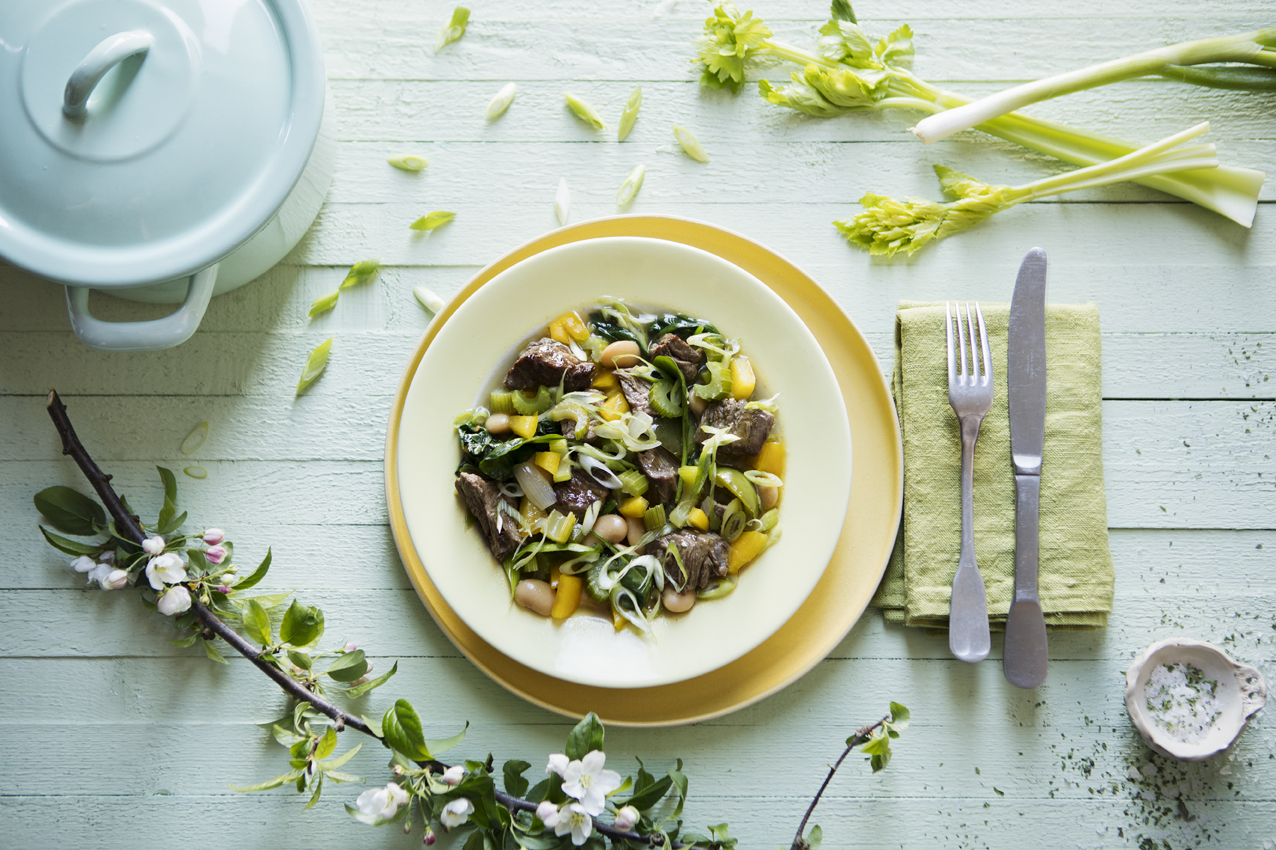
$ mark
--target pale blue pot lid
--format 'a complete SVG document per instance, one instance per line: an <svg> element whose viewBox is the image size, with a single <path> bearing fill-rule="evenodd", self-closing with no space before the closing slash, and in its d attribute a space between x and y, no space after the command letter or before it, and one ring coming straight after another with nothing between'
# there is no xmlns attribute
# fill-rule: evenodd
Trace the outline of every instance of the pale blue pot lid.
<svg viewBox="0 0 1276 850"><path fill-rule="evenodd" d="M292 190L309 159L322 119L325 79L317 28L302 0L5 0L0 3L0 257L39 275L66 283L118 289L173 279L205 268L235 250L271 219ZM98 71L110 66L87 101L87 114L78 116L76 106Z"/></svg>

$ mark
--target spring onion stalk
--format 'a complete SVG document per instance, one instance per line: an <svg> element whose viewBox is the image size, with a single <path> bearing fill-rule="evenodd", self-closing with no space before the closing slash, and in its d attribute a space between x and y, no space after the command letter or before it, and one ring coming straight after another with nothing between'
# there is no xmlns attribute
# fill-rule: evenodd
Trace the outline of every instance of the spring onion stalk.
<svg viewBox="0 0 1276 850"><path fill-rule="evenodd" d="M594 109L589 104L572 94L565 93L565 103L578 118L597 130L603 129L605 125Z"/></svg>
<svg viewBox="0 0 1276 850"><path fill-rule="evenodd" d="M502 88L492 99L486 109L486 117L488 121L492 121L500 117L508 110L517 93L517 85L512 82Z"/></svg>
<svg viewBox="0 0 1276 850"><path fill-rule="evenodd" d="M570 193L565 178L560 178L560 182L556 193L554 205L555 214L560 226L566 225L570 212Z"/></svg>
<svg viewBox="0 0 1276 850"><path fill-rule="evenodd" d="M744 84L745 63L754 60L781 60L799 65L803 70L792 74L792 85L776 87L766 80L758 81L761 94L770 102L819 117L903 107L933 114L968 105L970 99L931 85L907 70L913 54L912 32L906 24L874 43L845 11L825 23L814 54L770 39L773 32L749 12L739 13L728 0L722 0L706 22L696 61L703 64L702 85L739 91ZM975 125L976 129L1084 168L1121 157L1138 149L1139 145L1061 124L1010 113ZM1254 170L1221 165L1217 168L1138 177L1134 182L1188 200L1247 226L1251 226L1265 173Z"/></svg>
<svg viewBox="0 0 1276 850"><path fill-rule="evenodd" d="M428 161L423 157L415 155L403 154L387 158L387 163L398 169L411 172L418 172L429 166Z"/></svg>
<svg viewBox="0 0 1276 850"><path fill-rule="evenodd" d="M368 282L376 275L380 268L380 259L371 259L358 262L351 267L339 287L342 290Z"/></svg>
<svg viewBox="0 0 1276 850"><path fill-rule="evenodd" d="M456 217L456 213L445 211L433 211L421 217L409 225L410 229L421 231L427 231L435 229L448 223Z"/></svg>
<svg viewBox="0 0 1276 850"><path fill-rule="evenodd" d="M630 173L620 188L617 195L617 206L624 207L631 204L641 187L645 176L645 168L644 164L638 164Z"/></svg>
<svg viewBox="0 0 1276 850"><path fill-rule="evenodd" d="M470 9L458 5L454 10L448 23L441 28L436 39L435 53L447 45L460 39L465 33L470 15Z"/></svg>
<svg viewBox="0 0 1276 850"><path fill-rule="evenodd" d="M413 293L415 298L422 307L436 315L443 310L445 303L442 298L426 287L422 285L413 286Z"/></svg>
<svg viewBox="0 0 1276 850"><path fill-rule="evenodd" d="M313 301L308 312L308 317L313 318L317 316L330 311L336 307L340 293L339 289L318 298Z"/></svg>
<svg viewBox="0 0 1276 850"><path fill-rule="evenodd" d="M673 125L673 131L675 138L684 151L692 158L700 162L709 162L709 156L703 147L689 130L679 125Z"/></svg>
<svg viewBox="0 0 1276 850"><path fill-rule="evenodd" d="M1116 82L1198 65L1223 62L1253 64L1268 69L1267 74L1276 80L1276 27L1235 36L1219 37L1181 43L1140 53L1013 87L1002 92L924 119L912 130L923 142L928 144L1040 101Z"/></svg>
<svg viewBox="0 0 1276 850"><path fill-rule="evenodd" d="M636 120L642 101L642 93L640 85L631 92L621 116L618 128L617 140L623 142L629 134Z"/></svg>
<svg viewBox="0 0 1276 850"><path fill-rule="evenodd" d="M994 214L1018 204L1048 196L1153 174L1215 167L1217 163L1215 146L1211 144L1179 146L1209 130L1209 123L1202 123L1118 159L1043 179L1017 187L987 184L943 166L935 166L943 191L955 199L943 204L921 199L898 200L872 194L860 199L865 210L851 220L833 222L849 242L877 255L889 256L901 251L911 254L929 243L974 226Z"/></svg>
<svg viewBox="0 0 1276 850"><path fill-rule="evenodd" d="M577 456L581 467L600 484L609 489L620 489L625 485L618 476L609 469L605 463L588 455L582 454Z"/></svg>
<svg viewBox="0 0 1276 850"><path fill-rule="evenodd" d="M296 389L296 394L300 395L318 378L326 368L332 343L332 338L328 338L313 350L309 354Z"/></svg>
<svg viewBox="0 0 1276 850"><path fill-rule="evenodd" d="M556 502L557 498L555 492L543 473L530 459L529 460L514 466L513 471L514 475L528 500L540 510L544 511Z"/></svg>
<svg viewBox="0 0 1276 850"><path fill-rule="evenodd" d="M190 455L199 448L206 440L209 430L209 425L207 421L202 421L193 428L189 434L185 437L180 446L180 451L186 455Z"/></svg>

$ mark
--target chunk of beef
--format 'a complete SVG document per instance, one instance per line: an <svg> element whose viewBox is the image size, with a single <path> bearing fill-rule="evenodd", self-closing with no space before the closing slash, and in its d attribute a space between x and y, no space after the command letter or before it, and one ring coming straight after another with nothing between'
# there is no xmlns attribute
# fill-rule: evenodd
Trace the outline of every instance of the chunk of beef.
<svg viewBox="0 0 1276 850"><path fill-rule="evenodd" d="M658 339L649 349L651 360L659 356L668 356L673 360L685 377L688 385L692 384L696 379L703 356L703 352L695 348L673 333L667 333Z"/></svg>
<svg viewBox="0 0 1276 850"><path fill-rule="evenodd" d="M590 386L595 370L594 364L577 358L568 347L553 339L545 338L528 344L505 377L504 384L507 389L534 389L540 386L557 387L561 381L565 391L585 390Z"/></svg>
<svg viewBox="0 0 1276 850"><path fill-rule="evenodd" d="M724 577L728 574L729 545L725 539L715 533L684 529L655 539L644 547L643 554L654 555L662 561L666 574L676 586L686 589L700 590L706 587L710 579ZM676 547L683 566L686 570L685 578L679 567L678 562L669 551L670 542Z"/></svg>
<svg viewBox="0 0 1276 850"><path fill-rule="evenodd" d="M573 418L567 418L560 421L560 430L564 437L576 440L577 420ZM587 425L584 435L579 440L591 444L597 442L597 437L595 431L595 423L591 420Z"/></svg>
<svg viewBox="0 0 1276 850"><path fill-rule="evenodd" d="M650 396L651 384L645 380L618 373L617 376L621 389L632 412L644 412L654 419L656 415L650 403Z"/></svg>
<svg viewBox="0 0 1276 850"><path fill-rule="evenodd" d="M725 429L740 439L722 444L717 451L718 456L726 459L757 455L766 441L774 425L775 417L769 412L759 409L746 409L745 402L734 398L729 398L708 406L701 419L695 437L697 444L703 444L710 436L704 429L708 426Z"/></svg>
<svg viewBox="0 0 1276 850"><path fill-rule="evenodd" d="M576 466L569 481L553 484L557 499L554 508L574 513L579 520L583 518L586 511L595 501L606 501L610 491L582 468Z"/></svg>
<svg viewBox="0 0 1276 850"><path fill-rule="evenodd" d="M498 505L503 501L517 512L517 506L513 499L503 494L495 483L479 474L461 472L455 482L455 487L464 500L468 509L477 521L488 548L497 560L502 561L516 550L526 537L514 518L498 510Z"/></svg>
<svg viewBox="0 0 1276 850"><path fill-rule="evenodd" d="M655 504L669 504L675 500L679 459L661 445L656 448L637 453L637 462L651 485L647 494L648 502Z"/></svg>

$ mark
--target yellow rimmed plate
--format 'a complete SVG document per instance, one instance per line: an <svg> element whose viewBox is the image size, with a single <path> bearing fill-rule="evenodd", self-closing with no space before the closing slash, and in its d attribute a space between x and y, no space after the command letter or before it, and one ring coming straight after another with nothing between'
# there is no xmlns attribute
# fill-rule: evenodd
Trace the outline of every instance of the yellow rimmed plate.
<svg viewBox="0 0 1276 850"><path fill-rule="evenodd" d="M782 257L740 236L706 224L676 218L628 216L599 220L564 228L522 246L483 270L456 296L429 327L409 363L397 393L387 433L386 462L387 500L392 531L409 576L432 617L460 650L498 683L536 704L573 717L595 710L607 723L638 726L672 725L710 718L743 707L793 682L832 650L861 615L884 571L899 521L902 492L902 446L890 394L879 365L863 337L831 298L810 278ZM517 263L558 246L614 235L662 239L698 248L732 263L757 278L783 299L813 334L834 369L846 408L856 412L850 421L854 451L852 492L844 526L828 567L798 612L766 641L735 661L689 680L648 687L619 689L574 683L542 673L514 661L478 636L448 605L419 558L405 518L399 473L400 427L412 378L443 323L483 285Z"/></svg>

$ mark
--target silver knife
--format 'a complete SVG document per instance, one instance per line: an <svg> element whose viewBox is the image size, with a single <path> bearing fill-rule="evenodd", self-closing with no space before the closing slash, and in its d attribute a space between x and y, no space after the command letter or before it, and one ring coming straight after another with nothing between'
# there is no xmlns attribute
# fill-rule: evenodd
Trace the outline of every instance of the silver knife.
<svg viewBox="0 0 1276 850"><path fill-rule="evenodd" d="M1044 618L1038 595L1039 507L1046 405L1045 294L1047 264L1044 250L1034 247L1022 261L1012 298L1009 318L1007 382L1012 461L1016 485L1015 591L1007 619L1003 655L1003 672L1009 683L1021 688L1035 688L1043 683L1047 674L1048 645Z"/></svg>

